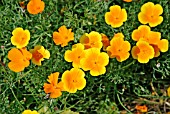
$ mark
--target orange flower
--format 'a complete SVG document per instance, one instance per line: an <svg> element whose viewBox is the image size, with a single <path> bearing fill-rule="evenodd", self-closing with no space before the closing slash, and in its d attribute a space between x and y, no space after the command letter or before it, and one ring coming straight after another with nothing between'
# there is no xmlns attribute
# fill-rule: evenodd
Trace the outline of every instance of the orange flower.
<svg viewBox="0 0 170 114"><path fill-rule="evenodd" d="M57 30L60 32L53 32L53 41L54 41L56 45L61 45L61 47L63 47L67 45L69 44L67 43L73 40L74 40L74 33L70 31L72 31L72 29L67 29L65 25L64 25L62 26Z"/></svg>
<svg viewBox="0 0 170 114"><path fill-rule="evenodd" d="M36 14L40 13L44 10L45 6L45 3L43 1L39 0L30 0L28 4L27 5L27 9L30 14Z"/></svg>
<svg viewBox="0 0 170 114"><path fill-rule="evenodd" d="M22 48L26 46L27 46L28 42L29 44L30 36L30 32L27 30L23 30L23 28L17 27L19 28L15 28L12 33L13 36L11 38L11 43L17 47L18 48Z"/></svg>
<svg viewBox="0 0 170 114"><path fill-rule="evenodd" d="M103 46L103 50L106 51L106 49L109 45L110 47L110 43L109 39L105 34L101 33Z"/></svg>
<svg viewBox="0 0 170 114"><path fill-rule="evenodd" d="M90 70L90 74L93 76L98 76L104 74L105 74L106 70L105 66L109 63L109 55L108 57L107 53L103 52L100 52L100 49L96 48L91 48L86 50L85 51L85 58L82 58L80 62L83 70L85 71Z"/></svg>
<svg viewBox="0 0 170 114"><path fill-rule="evenodd" d="M40 114L38 112L34 110L34 111L29 110L25 110L21 113L24 114Z"/></svg>
<svg viewBox="0 0 170 114"><path fill-rule="evenodd" d="M117 33L117 35L116 33L110 42L110 46L106 47L108 48L106 49L110 57L111 58L112 58L116 57L117 61L121 62L126 60L130 56L129 52L131 47L130 43L128 41L124 41L124 35L121 33Z"/></svg>
<svg viewBox="0 0 170 114"><path fill-rule="evenodd" d="M141 11L138 15L138 17L139 21L143 24L145 24L149 23L150 28L151 27L154 27L162 23L163 22L163 18L164 17L160 16L163 12L163 9L161 5L159 4L154 5L154 3L150 2L145 3L143 6L142 4Z"/></svg>
<svg viewBox="0 0 170 114"><path fill-rule="evenodd" d="M15 72L19 72L24 70L24 68L29 66L30 62L28 61L31 59L32 55L29 51L28 52L26 48L19 49L15 48L12 48L8 53L8 59L11 60L8 64L9 69Z"/></svg>
<svg viewBox="0 0 170 114"><path fill-rule="evenodd" d="M44 87L43 85L45 93L48 93L46 94L50 93L50 98L56 98L61 96L62 95L61 91L64 91L64 84L61 80L58 84L58 80L59 72L55 72L55 73L50 74L50 76L48 76L47 82L48 80L49 84L48 83L44 83Z"/></svg>
<svg viewBox="0 0 170 114"><path fill-rule="evenodd" d="M161 37L161 33L159 32L157 32L151 31L149 26L145 25L142 25L137 28L139 29L134 30L132 33L132 39L136 41L137 41L141 40L146 41L150 44L154 44L155 45L160 41Z"/></svg>
<svg viewBox="0 0 170 114"><path fill-rule="evenodd" d="M113 26L111 27L115 28L119 27L123 25L123 21L124 23L127 19L127 13L125 9L121 9L121 7L117 5L112 6L110 8L110 12L106 12L105 16L105 20L107 24Z"/></svg>
<svg viewBox="0 0 170 114"><path fill-rule="evenodd" d="M144 39L148 37L149 32L151 31L149 26L145 25L140 25L137 30L136 28L132 33L132 39L135 41L139 41L142 37Z"/></svg>
<svg viewBox="0 0 170 114"><path fill-rule="evenodd" d="M67 62L72 62L73 67L80 68L81 68L80 64L80 60L85 57L84 47L85 46L80 43L79 43L77 44L76 44L72 46L72 50L68 50L65 52L65 56L64 57Z"/></svg>
<svg viewBox="0 0 170 114"><path fill-rule="evenodd" d="M80 43L82 43L85 47L85 49L93 48L93 47L101 49L103 45L102 44L102 36L97 32L93 31L88 34L86 32L80 39Z"/></svg>
<svg viewBox="0 0 170 114"><path fill-rule="evenodd" d="M132 57L135 59L136 59L141 63L148 63L150 58L151 60L153 58L155 53L154 54L154 49L151 45L150 46L148 42L144 41L138 41L136 45L136 46L133 47L131 53L132 53Z"/></svg>
<svg viewBox="0 0 170 114"><path fill-rule="evenodd" d="M78 90L76 89L81 90L86 86L86 79L84 78L85 74L81 69L76 68L72 68L69 72L68 70L63 73L62 75L62 79L61 79L64 84L64 88L67 92L72 93L74 93Z"/></svg>
<svg viewBox="0 0 170 114"><path fill-rule="evenodd" d="M37 46L35 46L33 50L32 48L30 51L32 54L32 62L37 65L41 65L41 61L45 60L44 59L44 58L49 59L50 55L50 52L48 50L44 49L44 47L39 45Z"/></svg>
<svg viewBox="0 0 170 114"><path fill-rule="evenodd" d="M122 0L125 2L132 2L132 0Z"/></svg>
<svg viewBox="0 0 170 114"><path fill-rule="evenodd" d="M141 112L147 112L148 110L147 106L146 105L140 106L141 105L136 105L135 109Z"/></svg>

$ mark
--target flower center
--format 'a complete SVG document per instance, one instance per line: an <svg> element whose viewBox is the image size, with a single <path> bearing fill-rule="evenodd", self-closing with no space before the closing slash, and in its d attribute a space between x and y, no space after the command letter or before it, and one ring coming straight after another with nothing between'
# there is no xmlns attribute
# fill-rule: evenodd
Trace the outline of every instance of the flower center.
<svg viewBox="0 0 170 114"><path fill-rule="evenodd" d="M39 60L43 58L43 55L37 51L33 54L33 57L36 58L34 59L38 61Z"/></svg>

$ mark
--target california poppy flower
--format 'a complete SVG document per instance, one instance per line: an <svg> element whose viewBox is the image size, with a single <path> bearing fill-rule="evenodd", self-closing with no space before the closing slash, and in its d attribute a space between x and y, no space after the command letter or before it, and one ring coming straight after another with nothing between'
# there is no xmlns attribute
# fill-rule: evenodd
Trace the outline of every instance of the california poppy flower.
<svg viewBox="0 0 170 114"><path fill-rule="evenodd" d="M123 25L123 21L124 23L127 19L127 13L125 9L120 9L122 8L118 5L114 5L110 7L110 12L106 12L105 16L105 20L107 24L113 26L111 27L115 28L119 27Z"/></svg>
<svg viewBox="0 0 170 114"><path fill-rule="evenodd" d="M32 54L32 62L37 65L41 65L41 61L45 60L44 59L44 58L49 59L50 55L50 54L51 53L42 46L38 45L34 47L35 48L30 50L30 51Z"/></svg>
<svg viewBox="0 0 170 114"><path fill-rule="evenodd" d="M130 56L129 52L131 47L130 43L128 41L124 41L124 35L121 33L117 33L117 35L116 33L110 42L110 46L108 46L106 50L107 50L108 53L110 58L115 58L116 56L117 61L121 62L126 60Z"/></svg>
<svg viewBox="0 0 170 114"><path fill-rule="evenodd" d="M24 114L40 114L38 112L34 110L33 111L26 109L28 110L25 110L21 113Z"/></svg>
<svg viewBox="0 0 170 114"><path fill-rule="evenodd" d="M15 72L19 72L24 70L26 66L27 67L28 67L30 63L29 61L32 57L32 55L29 51L28 52L26 48L19 49L15 48L12 48L8 53L8 59L11 60L8 64L9 69Z"/></svg>
<svg viewBox="0 0 170 114"><path fill-rule="evenodd" d="M106 49L109 45L110 47L110 43L109 39L105 34L101 33L103 46L103 50L106 51Z"/></svg>
<svg viewBox="0 0 170 114"><path fill-rule="evenodd" d="M62 79L61 79L64 84L64 87L65 91L69 92L70 93L74 93L78 90L82 90L86 85L86 79L84 78L85 74L81 69L76 68L72 68L69 72L69 70L66 70L62 75Z"/></svg>
<svg viewBox="0 0 170 114"><path fill-rule="evenodd" d="M99 32L93 31L92 32L88 33L90 34L86 33L80 38L80 43L82 43L85 47L85 49L93 48L93 47L101 49L103 45L102 42L102 38L101 34L97 33Z"/></svg>
<svg viewBox="0 0 170 114"><path fill-rule="evenodd" d="M17 28L15 28L12 33L13 36L11 38L11 43L17 47L18 48L22 48L26 46L27 46L28 42L29 44L30 36L30 32L27 30L23 30L23 28L19 27Z"/></svg>
<svg viewBox="0 0 170 114"><path fill-rule="evenodd" d="M132 57L135 59L136 59L141 63L148 63L150 59L152 59L153 58L155 54L154 49L150 44L149 46L149 43L145 41L138 41L136 45L136 46L133 47L131 53L132 53Z"/></svg>
<svg viewBox="0 0 170 114"><path fill-rule="evenodd" d="M85 58L82 58L80 62L83 70L86 71L90 70L90 74L93 76L98 76L104 74L105 74L106 70L105 66L109 63L109 58L108 54L104 52L100 52L100 49L96 48L92 48L85 50Z"/></svg>
<svg viewBox="0 0 170 114"><path fill-rule="evenodd" d="M132 2L132 0L122 0L125 2Z"/></svg>
<svg viewBox="0 0 170 114"><path fill-rule="evenodd" d="M67 29L65 25L64 25L62 26L57 30L60 32L53 32L53 40L56 45L61 45L61 47L63 47L67 45L69 44L67 43L74 40L74 33L70 31L72 31L72 29Z"/></svg>
<svg viewBox="0 0 170 114"><path fill-rule="evenodd" d="M154 44L156 44L160 41L161 37L161 33L159 32L151 31L149 26L145 25L140 25L137 30L136 28L132 33L132 39L136 41L137 41L141 40L146 41L150 44L156 45Z"/></svg>
<svg viewBox="0 0 170 114"><path fill-rule="evenodd" d="M45 3L43 1L39 0L30 0L28 4L27 5L27 9L30 14L36 14L40 13L44 10L45 6Z"/></svg>
<svg viewBox="0 0 170 114"><path fill-rule="evenodd" d="M60 81L58 84L58 80L59 72L55 72L55 73L50 74L50 76L48 76L47 82L48 80L49 84L48 83L44 83L44 87L43 85L45 93L49 94L48 93L50 94L50 98L56 98L61 96L62 95L61 91L64 91L64 83Z"/></svg>
<svg viewBox="0 0 170 114"><path fill-rule="evenodd" d="M170 87L169 86L167 90L167 94L170 98Z"/></svg>
<svg viewBox="0 0 170 114"><path fill-rule="evenodd" d="M136 105L135 109L141 112L147 112L148 110L147 106L146 105L140 106L141 105Z"/></svg>
<svg viewBox="0 0 170 114"><path fill-rule="evenodd" d="M77 44L76 44L72 46L72 50L67 50L65 53L64 57L67 62L72 62L73 67L80 68L81 68L80 61L81 59L85 57L84 47L85 46L80 43L79 43Z"/></svg>
<svg viewBox="0 0 170 114"><path fill-rule="evenodd" d="M138 28L138 29L133 30L132 35L132 39L135 41L139 41L142 37L144 39L148 37L148 35L151 30L149 26L145 25L140 25Z"/></svg>
<svg viewBox="0 0 170 114"><path fill-rule="evenodd" d="M154 5L154 3L150 2L145 3L143 6L142 4L141 11L138 15L138 20L143 24L147 24L148 22L150 27L154 27L162 23L163 22L163 18L164 17L160 16L163 12L163 9L161 5L159 4Z"/></svg>

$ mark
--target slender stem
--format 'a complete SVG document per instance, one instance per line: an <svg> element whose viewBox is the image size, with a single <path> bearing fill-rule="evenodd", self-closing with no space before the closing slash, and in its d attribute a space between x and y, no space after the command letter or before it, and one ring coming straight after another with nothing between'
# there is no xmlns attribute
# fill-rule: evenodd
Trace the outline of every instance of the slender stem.
<svg viewBox="0 0 170 114"><path fill-rule="evenodd" d="M126 108L121 101L118 94L117 93L117 97L119 102L123 108L131 114L132 114L131 111Z"/></svg>
<svg viewBox="0 0 170 114"><path fill-rule="evenodd" d="M64 107L64 111L66 108L66 101L68 97L70 94L70 92L65 99L64 102L65 100Z"/></svg>
<svg viewBox="0 0 170 114"><path fill-rule="evenodd" d="M130 66L135 63L136 60L134 60L128 64L127 65L122 67L122 68L115 70L117 71L128 68Z"/></svg>
<svg viewBox="0 0 170 114"><path fill-rule="evenodd" d="M15 94L12 88L10 86L10 89L14 97L20 106L24 109L25 109L23 105L20 103Z"/></svg>

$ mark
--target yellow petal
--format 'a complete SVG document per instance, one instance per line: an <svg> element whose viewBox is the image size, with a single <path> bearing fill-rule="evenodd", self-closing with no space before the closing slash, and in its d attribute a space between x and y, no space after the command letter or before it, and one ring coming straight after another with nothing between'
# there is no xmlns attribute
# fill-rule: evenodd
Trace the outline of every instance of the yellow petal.
<svg viewBox="0 0 170 114"><path fill-rule="evenodd" d="M159 48L161 52L165 52L168 51L169 45L169 43L167 39L163 39L161 40L160 40L158 44L158 48Z"/></svg>

